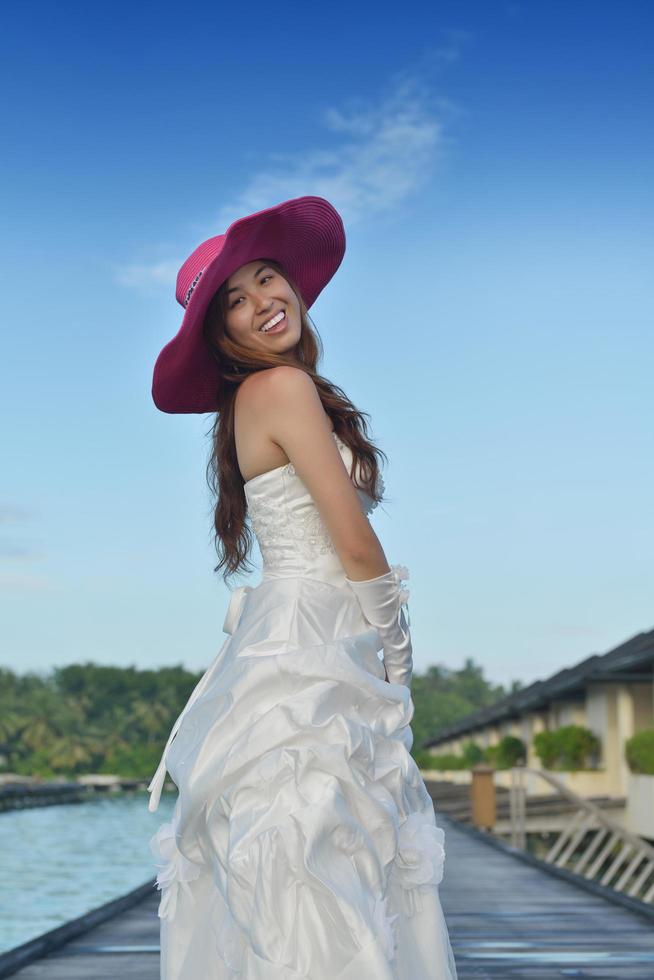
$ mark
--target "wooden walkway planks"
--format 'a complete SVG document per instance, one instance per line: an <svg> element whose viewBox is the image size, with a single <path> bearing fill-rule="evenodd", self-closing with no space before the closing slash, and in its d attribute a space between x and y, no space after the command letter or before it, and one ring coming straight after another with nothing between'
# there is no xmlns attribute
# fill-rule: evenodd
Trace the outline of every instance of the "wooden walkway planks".
<svg viewBox="0 0 654 980"><path fill-rule="evenodd" d="M159 980L159 920L157 914L160 893L153 888L151 896L106 922L93 928L83 935L67 943L59 949L25 966L12 976L24 980L39 978L50 980L137 980Z"/></svg>
<svg viewBox="0 0 654 980"><path fill-rule="evenodd" d="M441 895L461 980L538 980L563 977L600 978L607 980L652 980L654 976L654 926L644 918L544 872L470 835L437 811L437 821L446 831L446 866ZM160 893L154 891L150 897L13 975L21 980L117 980L159 980L159 922L156 912Z"/></svg>
<svg viewBox="0 0 654 980"><path fill-rule="evenodd" d="M446 864L441 896L455 954L460 980L511 979L537 980L564 977L603 978L607 980L654 980L654 924L642 917L520 860L473 836L439 813L436 806L437 823L445 829Z"/></svg>

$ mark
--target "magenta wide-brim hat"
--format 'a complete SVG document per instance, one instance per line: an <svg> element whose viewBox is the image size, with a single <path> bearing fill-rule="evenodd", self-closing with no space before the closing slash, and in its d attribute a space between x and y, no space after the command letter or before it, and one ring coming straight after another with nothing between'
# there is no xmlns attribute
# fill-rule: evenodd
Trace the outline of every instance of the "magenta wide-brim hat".
<svg viewBox="0 0 654 980"><path fill-rule="evenodd" d="M203 323L209 304L219 287L241 266L259 258L276 260L296 284L306 305L309 309L339 267L345 251L345 234L342 219L334 207L322 197L303 196L239 219L232 223L224 234L213 237L199 245L178 271L175 296L185 310L181 326L176 336L166 344L157 357L153 373L152 395L157 408L166 413L204 413L217 411L218 367L203 336Z"/></svg>

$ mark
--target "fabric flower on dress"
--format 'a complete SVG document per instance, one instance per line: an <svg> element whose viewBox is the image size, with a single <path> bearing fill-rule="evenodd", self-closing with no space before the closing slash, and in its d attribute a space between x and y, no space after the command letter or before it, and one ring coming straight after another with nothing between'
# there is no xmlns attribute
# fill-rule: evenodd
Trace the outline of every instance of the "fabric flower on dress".
<svg viewBox="0 0 654 980"><path fill-rule="evenodd" d="M149 845L159 871L156 879L157 887L162 893L157 915L161 918L171 919L175 916L179 886L183 887L190 896L190 889L187 882L198 878L201 873L201 867L184 856L177 847L174 824L170 821L162 824L157 832L150 840Z"/></svg>
<svg viewBox="0 0 654 980"><path fill-rule="evenodd" d="M407 580L411 577L408 569L406 566L399 564L395 564L390 566L395 575L395 577L399 584L403 580Z"/></svg>
<svg viewBox="0 0 654 980"><path fill-rule="evenodd" d="M400 564L395 564L390 566L398 587L398 592L400 604L400 608L404 607L407 621L406 625L410 625L410 617L409 613L408 600L410 596L410 590L402 585L402 580L408 580L410 576L408 568Z"/></svg>
<svg viewBox="0 0 654 980"><path fill-rule="evenodd" d="M441 882L443 876L445 852L444 847L444 830L428 820L422 813L414 812L409 815L400 828L397 853L391 873L402 886L407 913L411 915L421 903L417 894L421 891L427 891Z"/></svg>
<svg viewBox="0 0 654 980"><path fill-rule="evenodd" d="M380 501L374 499L365 491L361 489L358 489L359 496L363 507L364 512L368 517L378 505ZM383 477L379 476L379 487L382 497L385 493L385 489L386 489Z"/></svg>

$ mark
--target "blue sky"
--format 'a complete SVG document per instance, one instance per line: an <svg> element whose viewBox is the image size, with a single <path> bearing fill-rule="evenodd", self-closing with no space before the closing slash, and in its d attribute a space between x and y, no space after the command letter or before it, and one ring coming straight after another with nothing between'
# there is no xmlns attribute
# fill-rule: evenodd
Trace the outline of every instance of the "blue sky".
<svg viewBox="0 0 654 980"><path fill-rule="evenodd" d="M389 498L373 519L389 562L407 565L416 670L438 662L456 669L471 655L494 681L534 680L654 627L652 396L652 10L647 2L464 2L404 3L394 14L370 3L250 5L239 11L199 1L192 8L152 3L22 3L4 11L2 39L2 293L0 553L1 663L23 671L83 660L149 667L177 663L203 670L226 639L221 629L230 593L214 569L205 469L211 416L164 416L150 401L151 371L157 353L182 322L173 287L177 268L194 247L235 218L301 194L324 195L342 211L348 242L344 264L311 311L326 348L321 370L370 415L374 437L390 458L384 473Z"/></svg>

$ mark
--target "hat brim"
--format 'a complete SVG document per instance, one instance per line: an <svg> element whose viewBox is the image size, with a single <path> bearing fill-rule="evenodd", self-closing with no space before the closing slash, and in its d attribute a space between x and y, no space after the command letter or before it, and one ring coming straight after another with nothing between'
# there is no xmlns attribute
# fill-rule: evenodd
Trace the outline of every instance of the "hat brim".
<svg viewBox="0 0 654 980"><path fill-rule="evenodd" d="M203 337L203 323L209 305L218 288L241 266L258 258L269 258L278 262L295 282L307 307L311 307L340 265L345 251L345 234L342 219L333 206L322 197L306 196L288 201L237 220L229 226L218 254L206 266L193 289L178 334L162 348L153 371L152 396L157 408L166 413L205 413L217 410L218 368Z"/></svg>

